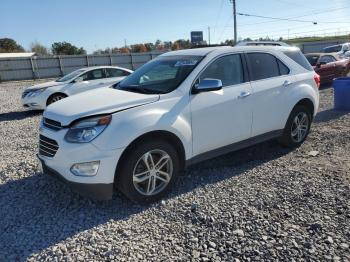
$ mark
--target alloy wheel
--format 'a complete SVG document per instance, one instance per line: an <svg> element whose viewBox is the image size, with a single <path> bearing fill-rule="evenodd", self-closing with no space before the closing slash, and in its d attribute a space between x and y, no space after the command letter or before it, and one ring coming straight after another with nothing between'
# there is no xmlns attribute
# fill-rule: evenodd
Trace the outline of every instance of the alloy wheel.
<svg viewBox="0 0 350 262"><path fill-rule="evenodd" d="M309 120L308 115L304 112L299 112L295 117L292 124L291 131L291 136L292 140L296 143L298 143L302 142L305 138L308 132L309 126Z"/></svg>
<svg viewBox="0 0 350 262"><path fill-rule="evenodd" d="M136 190L141 194L147 196L152 196L157 194L164 190L169 183L171 179L173 172L173 162L169 154L162 150L157 149L149 151L142 156L137 162L134 168L133 175L133 183Z"/></svg>
<svg viewBox="0 0 350 262"><path fill-rule="evenodd" d="M51 101L51 103L54 103L64 98L65 97L61 96L57 95L59 96L54 96Z"/></svg>

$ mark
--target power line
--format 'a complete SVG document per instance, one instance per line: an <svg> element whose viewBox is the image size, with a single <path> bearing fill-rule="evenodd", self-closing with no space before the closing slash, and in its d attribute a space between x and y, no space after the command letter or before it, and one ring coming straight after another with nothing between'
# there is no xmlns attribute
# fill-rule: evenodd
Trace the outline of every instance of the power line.
<svg viewBox="0 0 350 262"><path fill-rule="evenodd" d="M284 21L301 22L308 23L312 23L316 25L317 23L318 22L307 20L299 20L295 19L283 18L270 17L257 15L242 13L236 13L241 16L254 17L268 19Z"/></svg>
<svg viewBox="0 0 350 262"><path fill-rule="evenodd" d="M345 9L350 8L350 6L343 6L343 7L323 9L319 9L319 11L311 12L310 14L310 12L303 15L296 16L292 17L288 17L287 19L295 19L305 17L312 15L316 15L320 14L327 13L334 11L342 10ZM241 24L240 27L249 26L255 26L259 24L272 23L278 22L280 20L272 20L274 21L269 21L254 23L245 24Z"/></svg>
<svg viewBox="0 0 350 262"><path fill-rule="evenodd" d="M267 19L283 21L299 22L308 23L312 23L315 25L317 25L319 23L323 23L332 24L330 23L337 24L335 23L340 24L350 23L350 22L346 22L332 21L317 21L319 22L308 20L302 20L294 19L284 18L270 17L257 15L241 13L237 13L238 15L243 16L254 17Z"/></svg>

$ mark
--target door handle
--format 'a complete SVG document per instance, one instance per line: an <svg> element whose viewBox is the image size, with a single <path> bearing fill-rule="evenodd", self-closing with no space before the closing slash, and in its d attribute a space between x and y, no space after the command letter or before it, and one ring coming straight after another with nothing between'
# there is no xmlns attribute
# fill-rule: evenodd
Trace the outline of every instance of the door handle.
<svg viewBox="0 0 350 262"><path fill-rule="evenodd" d="M246 92L244 91L243 93L242 91L238 97L239 98L245 98L251 95L251 93L250 92Z"/></svg>
<svg viewBox="0 0 350 262"><path fill-rule="evenodd" d="M106 83L100 82L99 85L102 85Z"/></svg>
<svg viewBox="0 0 350 262"><path fill-rule="evenodd" d="M291 85L293 83L290 81L286 80L285 82L284 80L283 87L287 87Z"/></svg>

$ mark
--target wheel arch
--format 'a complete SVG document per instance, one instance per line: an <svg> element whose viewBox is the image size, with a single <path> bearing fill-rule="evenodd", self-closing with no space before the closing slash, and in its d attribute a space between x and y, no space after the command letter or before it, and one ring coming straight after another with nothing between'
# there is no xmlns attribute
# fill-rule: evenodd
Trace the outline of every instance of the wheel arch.
<svg viewBox="0 0 350 262"><path fill-rule="evenodd" d="M58 95L63 95L64 97L68 97L68 95L66 93L62 92L55 92L53 93L47 98L46 102L46 106L48 106L48 102L53 96Z"/></svg>
<svg viewBox="0 0 350 262"><path fill-rule="evenodd" d="M295 107L300 105L305 107L309 110L310 110L311 115L312 119L315 113L315 106L312 100L308 98L304 98L300 100L299 100L293 108L293 111Z"/></svg>
<svg viewBox="0 0 350 262"><path fill-rule="evenodd" d="M126 147L118 161L116 169L114 181L116 181L116 178L121 168L121 166L130 151L134 149L137 145L143 142L153 139L159 139L165 141L169 143L174 147L178 154L180 161L180 170L183 170L185 167L186 158L185 153L185 148L180 138L172 132L163 130L158 130L156 131L151 131L144 134L140 136L135 139Z"/></svg>

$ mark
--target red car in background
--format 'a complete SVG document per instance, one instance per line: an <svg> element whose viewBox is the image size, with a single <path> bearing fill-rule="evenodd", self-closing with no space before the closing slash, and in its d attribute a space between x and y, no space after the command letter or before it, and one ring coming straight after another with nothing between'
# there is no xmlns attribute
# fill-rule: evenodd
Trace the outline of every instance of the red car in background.
<svg viewBox="0 0 350 262"><path fill-rule="evenodd" d="M347 76L350 71L350 59L345 59L339 58L338 54L332 53L310 53L305 55L308 60L313 67L316 73L320 75L321 80L321 84L328 83L332 82L334 78L342 77Z"/></svg>

